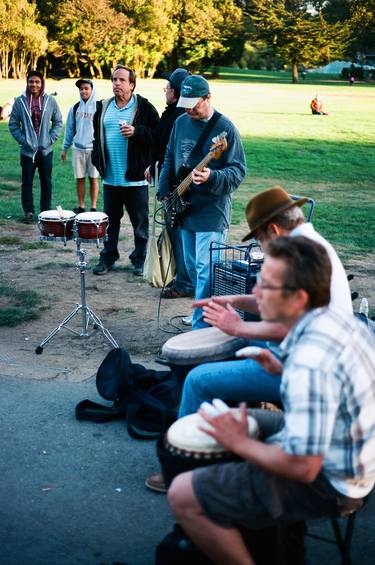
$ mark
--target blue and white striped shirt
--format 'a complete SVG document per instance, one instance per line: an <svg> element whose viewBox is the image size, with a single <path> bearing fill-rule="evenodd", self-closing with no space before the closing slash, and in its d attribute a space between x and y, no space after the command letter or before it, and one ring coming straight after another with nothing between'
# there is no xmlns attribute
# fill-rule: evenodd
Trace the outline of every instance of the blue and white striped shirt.
<svg viewBox="0 0 375 565"><path fill-rule="evenodd" d="M107 159L105 172L105 176L103 182L108 185L125 187L136 186L144 186L147 181L127 181L125 177L127 169L128 139L121 135L120 130L120 122L125 120L128 124L132 124L136 101L135 95L133 94L127 105L122 108L118 108L114 98L110 103L104 116L104 122L105 143Z"/></svg>
<svg viewBox="0 0 375 565"><path fill-rule="evenodd" d="M285 426L279 433L266 440L277 444L286 452L293 455L320 455L324 457L322 472L340 493L354 498L361 497L371 491L375 478L375 339L365 325L350 314L327 308L319 308L306 313L298 322L281 344L284 362L280 393L285 411Z"/></svg>

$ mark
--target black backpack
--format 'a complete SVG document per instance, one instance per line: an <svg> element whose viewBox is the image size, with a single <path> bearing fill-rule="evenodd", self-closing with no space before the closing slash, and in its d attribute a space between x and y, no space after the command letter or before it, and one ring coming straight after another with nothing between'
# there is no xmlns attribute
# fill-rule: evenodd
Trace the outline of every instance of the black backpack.
<svg viewBox="0 0 375 565"><path fill-rule="evenodd" d="M112 406L104 406L85 399L76 406L76 419L102 422L122 418L127 418L127 429L130 436L139 439L155 439L169 427L177 417L177 410L181 394L181 387L172 371L158 371L146 368L142 365L132 363L129 355L125 349L116 348L109 352L99 367L96 377L97 390L102 397L113 402Z"/></svg>

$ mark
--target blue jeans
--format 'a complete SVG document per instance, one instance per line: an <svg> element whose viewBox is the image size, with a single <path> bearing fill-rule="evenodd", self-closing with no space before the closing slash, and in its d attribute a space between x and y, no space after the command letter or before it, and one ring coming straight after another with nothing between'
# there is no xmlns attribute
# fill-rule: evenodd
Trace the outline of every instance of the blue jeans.
<svg viewBox="0 0 375 565"><path fill-rule="evenodd" d="M201 403L205 401L211 402L213 398L219 398L225 401L245 401L249 402L266 401L273 402L280 401L279 389L282 377L272 375L266 371L253 358L244 360L237 360L207 363L196 367L189 372L184 383L182 397L179 412L179 418L197 411Z"/></svg>
<svg viewBox="0 0 375 565"><path fill-rule="evenodd" d="M192 283L195 288L195 299L205 298L210 296L210 246L211 242L224 242L227 234L227 230L220 232L197 232L181 229L183 249L186 266ZM197 329L206 327L209 325L203 321L203 312L201 308L195 308L193 316L192 329ZM218 258L213 257L214 263Z"/></svg>

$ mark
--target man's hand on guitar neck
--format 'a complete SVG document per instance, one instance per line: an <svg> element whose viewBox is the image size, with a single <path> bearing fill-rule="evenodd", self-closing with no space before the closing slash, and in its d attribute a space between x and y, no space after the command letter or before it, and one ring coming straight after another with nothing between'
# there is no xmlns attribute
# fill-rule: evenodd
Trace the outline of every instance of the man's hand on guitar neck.
<svg viewBox="0 0 375 565"><path fill-rule="evenodd" d="M198 169L193 169L192 174L192 179L193 183L198 185L207 182L211 173L211 169L210 169L206 167L201 171L196 170Z"/></svg>

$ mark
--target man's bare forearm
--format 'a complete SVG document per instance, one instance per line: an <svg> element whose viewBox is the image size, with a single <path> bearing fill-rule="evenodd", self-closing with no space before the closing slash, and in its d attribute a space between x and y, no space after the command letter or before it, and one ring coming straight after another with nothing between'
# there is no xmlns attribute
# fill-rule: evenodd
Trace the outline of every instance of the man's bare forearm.
<svg viewBox="0 0 375 565"><path fill-rule="evenodd" d="M226 296L216 296L197 300L193 302L193 307L202 307L210 303L210 302L214 302L223 305L230 304L233 308L256 314L258 313L258 309L256 303L254 295L228 295Z"/></svg>
<svg viewBox="0 0 375 565"><path fill-rule="evenodd" d="M258 321L260 322L242 321L236 324L235 330L230 334L236 337L241 337L245 339L253 340L282 341L288 332L288 328L281 323L276 322Z"/></svg>
<svg viewBox="0 0 375 565"><path fill-rule="evenodd" d="M315 480L321 468L323 459L321 455L308 456L290 455L285 452L277 445L265 444L257 440L250 438L241 438L233 447L233 451L238 455L247 461L271 473L282 476L289 479L305 483L309 483Z"/></svg>

